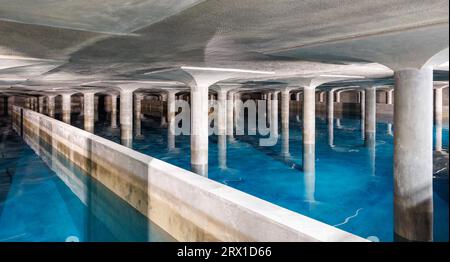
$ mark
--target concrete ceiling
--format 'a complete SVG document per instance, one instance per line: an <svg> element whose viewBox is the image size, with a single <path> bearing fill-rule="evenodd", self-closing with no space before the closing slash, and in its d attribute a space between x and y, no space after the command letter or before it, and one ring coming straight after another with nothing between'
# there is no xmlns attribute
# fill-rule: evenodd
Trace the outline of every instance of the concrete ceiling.
<svg viewBox="0 0 450 262"><path fill-rule="evenodd" d="M186 66L235 68L253 70L274 71L279 78L291 78L295 75L347 74L377 78L391 77L393 66L409 58L412 64L420 64L442 49L448 48L449 0L338 0L334 1L324 0L222 0L131 0L127 1L109 0L90 1L86 0L63 1L57 0L0 0L0 79L4 82L22 80L29 84L50 82L80 84L93 81L128 80L150 80L156 76L150 73L169 68ZM439 69L448 71L448 62Z"/></svg>

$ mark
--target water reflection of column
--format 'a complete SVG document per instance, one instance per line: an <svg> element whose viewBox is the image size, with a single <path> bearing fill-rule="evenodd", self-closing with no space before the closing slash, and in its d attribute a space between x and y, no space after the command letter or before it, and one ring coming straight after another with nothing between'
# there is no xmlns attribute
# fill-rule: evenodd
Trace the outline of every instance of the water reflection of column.
<svg viewBox="0 0 450 262"><path fill-rule="evenodd" d="M341 120L342 119L338 118L336 120L336 126L338 129L342 128L341 124Z"/></svg>
<svg viewBox="0 0 450 262"><path fill-rule="evenodd" d="M305 87L303 95L303 171L306 173L315 173L315 88L311 87Z"/></svg>
<svg viewBox="0 0 450 262"><path fill-rule="evenodd" d="M435 126L435 151L442 151L442 88L437 88L434 90L435 94L434 108Z"/></svg>
<svg viewBox="0 0 450 262"><path fill-rule="evenodd" d="M175 101L175 96L178 91L179 90L169 90L167 93L167 107L168 127L167 133L168 141L168 149L171 150L175 149L175 130L176 126L175 119L176 108Z"/></svg>
<svg viewBox="0 0 450 262"><path fill-rule="evenodd" d="M67 94L62 94L62 118L64 122L70 124L71 122L71 94L69 93Z"/></svg>
<svg viewBox="0 0 450 262"><path fill-rule="evenodd" d="M270 131L272 135L273 133L273 137L277 137L278 139L278 95L279 91L275 91L272 95L271 106L271 112Z"/></svg>
<svg viewBox="0 0 450 262"><path fill-rule="evenodd" d="M89 132L93 133L94 131L94 100L95 92L85 92L83 93L84 97L84 107L83 105L84 111L84 129Z"/></svg>
<svg viewBox="0 0 450 262"><path fill-rule="evenodd" d="M334 145L334 98L333 100L334 95L334 91L333 90L329 90L327 94L327 116L328 136L328 143L330 147L333 147Z"/></svg>
<svg viewBox="0 0 450 262"><path fill-rule="evenodd" d="M132 145L132 141L133 115L133 92L129 90L120 90L120 123L121 137L121 141L122 145L129 147L133 146Z"/></svg>
<svg viewBox="0 0 450 262"><path fill-rule="evenodd" d="M47 98L47 108L48 116L54 118L55 114L55 95L48 95Z"/></svg>
<svg viewBox="0 0 450 262"><path fill-rule="evenodd" d="M281 107L282 136L282 155L285 159L289 157L289 108L290 98L289 89L284 89L281 93L281 98L282 100Z"/></svg>
<svg viewBox="0 0 450 262"><path fill-rule="evenodd" d="M360 114L361 136L364 141L365 138L365 92L363 89L360 93Z"/></svg>
<svg viewBox="0 0 450 262"><path fill-rule="evenodd" d="M143 94L139 93L135 93L134 96L134 130L135 136L136 138L140 138L142 137L141 128L141 105L143 97Z"/></svg>
<svg viewBox="0 0 450 262"><path fill-rule="evenodd" d="M315 172L304 172L304 178L303 176L304 181L304 185L305 189L304 188L305 196L305 200L311 203L315 201Z"/></svg>
<svg viewBox="0 0 450 262"><path fill-rule="evenodd" d="M110 111L111 117L110 115L111 121L111 128L117 128L117 96L116 94L112 94L110 95L111 99L111 113Z"/></svg>
<svg viewBox="0 0 450 262"><path fill-rule="evenodd" d="M391 136L393 136L392 123L388 123L387 126L387 134Z"/></svg>

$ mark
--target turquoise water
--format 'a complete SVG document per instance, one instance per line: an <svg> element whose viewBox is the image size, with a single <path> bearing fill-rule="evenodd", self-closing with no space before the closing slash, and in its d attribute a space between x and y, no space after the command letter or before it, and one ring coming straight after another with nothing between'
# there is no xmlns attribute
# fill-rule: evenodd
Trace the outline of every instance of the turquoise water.
<svg viewBox="0 0 450 262"><path fill-rule="evenodd" d="M282 155L281 138L274 147L259 147L257 136L237 136L234 141L226 141L226 167L219 160L218 136L210 136L209 149L209 178L243 191L281 206L366 238L375 237L382 241L393 241L393 136L388 133L387 123L377 123L376 146L375 151L365 147L361 134L360 122L358 118L346 117L341 119L339 128L334 121L334 147L328 146L328 131L325 119L316 118L316 172L313 177L305 175L301 170L302 160L302 145L301 122L296 121L296 113L291 113L289 144L289 157ZM186 136L176 136L176 150L168 150L167 145L167 129L159 126L159 119L143 119L142 124L142 137L133 139L133 149L190 170L190 138ZM434 177L434 241L448 241L448 174ZM120 143L120 130L109 128L109 122L101 119L95 126L95 132L104 137ZM448 150L448 126L443 131L443 147ZM82 122L75 120L74 125L82 126Z"/></svg>
<svg viewBox="0 0 450 262"><path fill-rule="evenodd" d="M172 238L142 215L99 183L87 177L82 171L71 165L62 157L46 150L46 146L42 145L40 152L41 158L17 135L11 130L8 119L0 119L1 128L0 153L0 241L118 241L173 241ZM49 166L58 171L54 172Z"/></svg>

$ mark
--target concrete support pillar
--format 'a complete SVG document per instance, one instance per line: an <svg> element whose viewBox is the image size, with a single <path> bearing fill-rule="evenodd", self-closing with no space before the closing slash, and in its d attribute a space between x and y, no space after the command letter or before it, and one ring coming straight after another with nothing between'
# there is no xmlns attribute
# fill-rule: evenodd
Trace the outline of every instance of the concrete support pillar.
<svg viewBox="0 0 450 262"><path fill-rule="evenodd" d="M329 90L327 94L327 116L328 136L328 143L330 147L333 147L334 145L334 92L333 90Z"/></svg>
<svg viewBox="0 0 450 262"><path fill-rule="evenodd" d="M83 116L84 114L84 96L79 96L80 113L80 116Z"/></svg>
<svg viewBox="0 0 450 262"><path fill-rule="evenodd" d="M175 119L176 111L175 98L175 94L179 91L177 90L169 90L167 93L167 112L168 128L167 132L168 140L168 146L169 150L171 150L175 149L176 145L175 144L175 134L176 124Z"/></svg>
<svg viewBox="0 0 450 262"><path fill-rule="evenodd" d="M268 94L267 107L267 122L270 126L271 123L272 115L271 111L272 113L272 100L273 96L272 93L268 93L267 96Z"/></svg>
<svg viewBox="0 0 450 262"><path fill-rule="evenodd" d="M278 132L278 95L279 91L276 91L272 93L271 108L271 114L270 119L271 117L270 124L270 131L272 135L273 133L272 137L274 137L278 138L279 133Z"/></svg>
<svg viewBox="0 0 450 262"><path fill-rule="evenodd" d="M38 112L42 114L44 113L44 96L39 96L38 99Z"/></svg>
<svg viewBox="0 0 450 262"><path fill-rule="evenodd" d="M166 115L164 111L164 102L167 102L167 94L164 93L159 96L163 106L162 109L163 107L161 114L160 125L161 127L165 127L167 124L167 119Z"/></svg>
<svg viewBox="0 0 450 262"><path fill-rule="evenodd" d="M9 97L5 96L3 98L3 115L6 116L8 115L8 98Z"/></svg>
<svg viewBox="0 0 450 262"><path fill-rule="evenodd" d="M284 158L288 158L290 154L289 153L289 110L290 98L290 94L288 89L284 89L281 93L281 112L282 134L282 155Z"/></svg>
<svg viewBox="0 0 450 262"><path fill-rule="evenodd" d="M230 140L231 139L232 140L233 139L234 131L234 97L235 91L230 91L228 92L227 109L227 126L226 124L227 130L227 134Z"/></svg>
<svg viewBox="0 0 450 262"><path fill-rule="evenodd" d="M98 108L99 102L99 98L98 96L94 96L94 119L96 123L99 119L99 106Z"/></svg>
<svg viewBox="0 0 450 262"><path fill-rule="evenodd" d="M62 118L65 123L71 124L71 95L73 94L62 94Z"/></svg>
<svg viewBox="0 0 450 262"><path fill-rule="evenodd" d="M375 86L372 86L365 89L365 145L369 147L371 147L375 146L376 137L376 90Z"/></svg>
<svg viewBox="0 0 450 262"><path fill-rule="evenodd" d="M386 104L392 104L393 100L393 91L394 91L392 88L390 91L389 89L386 93Z"/></svg>
<svg viewBox="0 0 450 262"><path fill-rule="evenodd" d="M340 103L341 101L341 92L343 91L337 91L336 94L336 103Z"/></svg>
<svg viewBox="0 0 450 262"><path fill-rule="evenodd" d="M104 109L105 113L109 114L111 111L111 97L112 96L108 95L106 97L105 95L104 102Z"/></svg>
<svg viewBox="0 0 450 262"><path fill-rule="evenodd" d="M93 92L84 92L83 95L84 95L83 99L84 103L83 107L84 111L84 129L89 132L94 133L94 101L95 93Z"/></svg>
<svg viewBox="0 0 450 262"><path fill-rule="evenodd" d="M191 88L191 158L191 165L194 172L201 175L207 176L208 170L208 108L208 85L201 84L197 83L197 85Z"/></svg>
<svg viewBox="0 0 450 262"><path fill-rule="evenodd" d="M324 96L325 92L320 92L319 95L319 102L322 103L324 102Z"/></svg>
<svg viewBox="0 0 450 262"><path fill-rule="evenodd" d="M361 132L361 136L364 141L365 139L365 104L366 106L365 97L365 91L363 90L361 91L360 92L360 118Z"/></svg>
<svg viewBox="0 0 450 262"><path fill-rule="evenodd" d="M301 92L297 92L296 95L296 101L300 101L300 96Z"/></svg>
<svg viewBox="0 0 450 262"><path fill-rule="evenodd" d="M235 103L234 108L235 108L234 117L234 125L237 126L238 126L238 121L239 121L241 106L240 108L241 102L241 93L236 93L235 96L235 100L234 98Z"/></svg>
<svg viewBox="0 0 450 262"><path fill-rule="evenodd" d="M117 95L113 94L111 96L110 94L111 100L111 110L110 114L111 122L111 128L117 128Z"/></svg>
<svg viewBox="0 0 450 262"><path fill-rule="evenodd" d="M438 88L434 89L434 113L435 133L435 147L434 147L436 151L442 151L442 122L443 124L442 117L442 88Z"/></svg>
<svg viewBox="0 0 450 262"><path fill-rule="evenodd" d="M310 174L315 172L315 88L309 87L305 87L303 95L303 169L304 173Z"/></svg>
<svg viewBox="0 0 450 262"><path fill-rule="evenodd" d="M427 67L421 69L407 69L395 72L395 77L394 116L395 121L394 142L394 210L395 232L397 240L424 241L431 241L433 236L433 202L432 177L433 171L432 136L433 114L433 72L431 68Z"/></svg>
<svg viewBox="0 0 450 262"><path fill-rule="evenodd" d="M120 121L121 141L122 145L132 148L132 144L133 114L133 91L129 90L120 90Z"/></svg>
<svg viewBox="0 0 450 262"><path fill-rule="evenodd" d="M222 90L218 90L218 99L217 104L218 116L217 114L218 120L218 135L226 135L227 126L226 125L227 103L226 98L227 100L227 91L224 89L220 89Z"/></svg>
<svg viewBox="0 0 450 262"><path fill-rule="evenodd" d="M140 138L142 137L141 128L141 103L144 96L142 95L144 94L136 93L134 95L134 108L133 106L134 114L134 128L135 136L136 138Z"/></svg>
<svg viewBox="0 0 450 262"><path fill-rule="evenodd" d="M47 113L49 117L54 118L55 116L55 95L48 95L47 98Z"/></svg>

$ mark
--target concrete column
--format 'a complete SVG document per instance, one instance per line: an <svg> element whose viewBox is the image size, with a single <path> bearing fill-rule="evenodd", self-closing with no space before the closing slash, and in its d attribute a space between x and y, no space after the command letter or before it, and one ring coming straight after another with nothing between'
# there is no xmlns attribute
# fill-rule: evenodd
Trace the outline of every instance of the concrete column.
<svg viewBox="0 0 450 262"><path fill-rule="evenodd" d="M267 107L267 122L270 126L271 123L272 113L271 114L272 110L272 97L273 97L272 93L268 93L267 96L268 94Z"/></svg>
<svg viewBox="0 0 450 262"><path fill-rule="evenodd" d="M94 119L96 123L99 119L99 112L98 108L99 110L98 104L99 106L99 98L98 96L94 96Z"/></svg>
<svg viewBox="0 0 450 262"><path fill-rule="evenodd" d="M192 170L196 173L207 177L208 169L208 105L208 86L203 84L197 84L197 86L191 87L191 157L191 162Z"/></svg>
<svg viewBox="0 0 450 262"><path fill-rule="evenodd" d="M300 96L301 92L297 92L296 95L296 101L300 101Z"/></svg>
<svg viewBox="0 0 450 262"><path fill-rule="evenodd" d="M94 102L95 92L84 92L83 95L84 95L83 99L84 101L83 105L84 113L84 129L89 132L94 133Z"/></svg>
<svg viewBox="0 0 450 262"><path fill-rule="evenodd" d="M122 145L132 148L132 144L133 114L133 91L129 90L121 90L120 93L120 116L119 114L120 119L121 141Z"/></svg>
<svg viewBox="0 0 450 262"><path fill-rule="evenodd" d="M229 139L233 139L234 129L234 97L235 91L230 91L228 92L227 109L227 125L226 123L227 130L227 134L229 138Z"/></svg>
<svg viewBox="0 0 450 262"><path fill-rule="evenodd" d="M112 96L108 95L106 97L105 95L104 102L104 109L105 113L109 114L111 111L111 97Z"/></svg>
<svg viewBox="0 0 450 262"><path fill-rule="evenodd" d="M389 90L386 92L386 104L392 104L393 98L393 89Z"/></svg>
<svg viewBox="0 0 450 262"><path fill-rule="evenodd" d="M162 107L163 109L161 114L160 125L161 127L165 127L167 124L167 119L166 115L164 111L164 102L168 101L167 100L167 94L164 93L159 96L160 98L160 100L163 106Z"/></svg>
<svg viewBox="0 0 450 262"><path fill-rule="evenodd" d="M315 88L309 87L305 87L303 95L303 171L306 173L315 173Z"/></svg>
<svg viewBox="0 0 450 262"><path fill-rule="evenodd" d="M227 99L227 89L221 89L217 91L218 99L217 103L218 115L218 163L220 169L227 169L226 163L226 159L227 143L226 141L228 132L227 131L227 122L229 121L227 118L227 112L231 111L228 107L229 105Z"/></svg>
<svg viewBox="0 0 450 262"><path fill-rule="evenodd" d="M442 151L442 99L442 88L438 88L434 89L434 112L435 132L435 151Z"/></svg>
<svg viewBox="0 0 450 262"><path fill-rule="evenodd" d="M276 91L272 93L271 108L271 110L270 131L272 135L273 133L272 137L276 137L278 140L278 134L279 136L278 129L278 92L280 91Z"/></svg>
<svg viewBox="0 0 450 262"><path fill-rule="evenodd" d="M329 90L327 94L327 116L328 136L328 143L330 147L333 147L334 145L334 92L333 90Z"/></svg>
<svg viewBox="0 0 450 262"><path fill-rule="evenodd" d="M218 99L217 103L218 117L218 135L226 135L227 126L226 125L227 103L226 98L227 100L227 91L224 89L220 89L222 90L218 90Z"/></svg>
<svg viewBox="0 0 450 262"><path fill-rule="evenodd" d="M110 111L111 117L110 115L111 121L111 128L117 128L117 95L113 94L111 96L110 94L111 100L111 113Z"/></svg>
<svg viewBox="0 0 450 262"><path fill-rule="evenodd" d="M341 92L343 91L337 91L336 94L336 103L340 103L341 101Z"/></svg>
<svg viewBox="0 0 450 262"><path fill-rule="evenodd" d="M84 114L84 96L79 96L80 110L80 116L83 116Z"/></svg>
<svg viewBox="0 0 450 262"><path fill-rule="evenodd" d="M71 94L62 94L62 118L65 123L71 124Z"/></svg>
<svg viewBox="0 0 450 262"><path fill-rule="evenodd" d="M42 114L44 113L44 96L39 96L38 99L38 112Z"/></svg>
<svg viewBox="0 0 450 262"><path fill-rule="evenodd" d="M365 89L365 145L369 147L371 147L375 145L376 136L376 90L375 86L372 86Z"/></svg>
<svg viewBox="0 0 450 262"><path fill-rule="evenodd" d="M55 116L55 95L48 95L47 98L47 112L49 117L54 118Z"/></svg>
<svg viewBox="0 0 450 262"><path fill-rule="evenodd" d="M322 103L324 102L324 96L325 92L320 92L319 95L319 102Z"/></svg>
<svg viewBox="0 0 450 262"><path fill-rule="evenodd" d="M134 128L135 136L136 138L140 138L142 137L141 128L141 103L144 96L142 95L144 94L136 93L134 95L134 108L133 106L134 114Z"/></svg>
<svg viewBox="0 0 450 262"><path fill-rule="evenodd" d="M360 114L361 136L364 141L365 139L365 103L366 105L365 98L365 92L363 89L360 93Z"/></svg>
<svg viewBox="0 0 450 262"><path fill-rule="evenodd" d="M8 115L8 98L9 97L5 96L3 98L3 115L6 116Z"/></svg>
<svg viewBox="0 0 450 262"><path fill-rule="evenodd" d="M234 125L237 126L238 126L238 121L239 121L241 106L240 108L241 102L241 93L237 93L236 92L234 102L235 100L235 107L234 105L235 110L234 115Z"/></svg>
<svg viewBox="0 0 450 262"><path fill-rule="evenodd" d="M282 134L282 156L287 159L290 155L289 150L289 112L290 98L290 94L288 89L284 89L281 93L281 112Z"/></svg>
<svg viewBox="0 0 450 262"><path fill-rule="evenodd" d="M422 69L407 69L395 72L395 77L394 116L395 121L394 142L394 210L395 232L397 240L424 241L431 241L433 234L433 201L432 178L433 170L432 137L433 115L433 72L431 68L426 67Z"/></svg>
<svg viewBox="0 0 450 262"><path fill-rule="evenodd" d="M175 149L175 132L176 126L175 119L176 111L175 98L175 94L179 91L177 90L169 90L167 93L167 110L168 128L167 132L168 138L168 146L169 150L171 150Z"/></svg>

